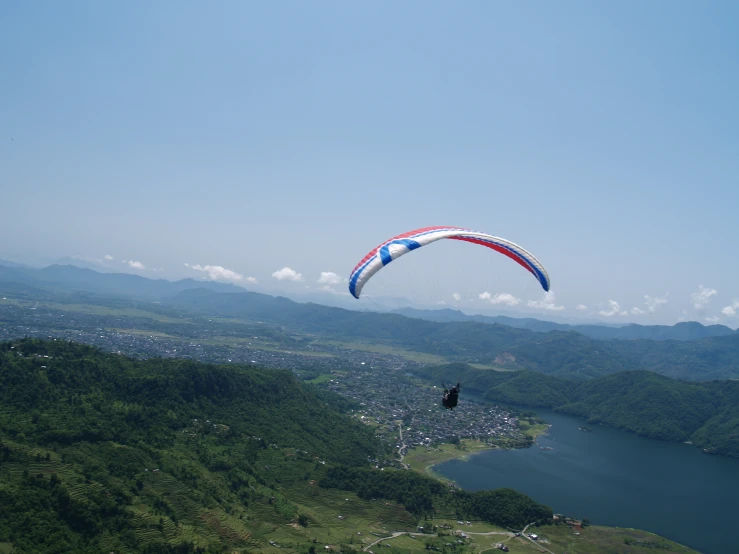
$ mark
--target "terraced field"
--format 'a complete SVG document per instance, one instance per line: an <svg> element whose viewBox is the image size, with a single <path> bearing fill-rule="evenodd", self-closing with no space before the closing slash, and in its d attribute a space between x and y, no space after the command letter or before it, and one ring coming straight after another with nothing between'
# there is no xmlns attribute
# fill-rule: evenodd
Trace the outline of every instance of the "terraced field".
<svg viewBox="0 0 739 554"><path fill-rule="evenodd" d="M307 483L296 485L285 491L297 506L300 513L308 517L307 526L303 527L297 524L277 525L273 527L269 539L284 547L296 549L301 544L314 542L322 547L334 545L353 545L357 549L376 540L377 535L386 536L395 531L414 531L418 521L398 504L381 500L365 501L359 498L353 493L322 489L317 486Z"/></svg>
<svg viewBox="0 0 739 554"><path fill-rule="evenodd" d="M136 540L149 543L164 542L174 545L186 543L204 547L210 544L230 544L235 552L257 549L261 551L303 552L306 544L335 545L354 545L358 549L382 536L401 530L414 531L417 521L398 504L384 501L363 501L353 493L322 489L316 483L324 469L321 465L317 473L310 474L308 479L293 479L292 486L275 488L256 484L252 485L252 498L248 506L230 501L219 504L203 503L188 485L166 472L143 468L137 477L142 486L131 505L125 507ZM110 496L111 491L99 482L79 474L75 465L63 463L58 453L13 442L5 441L15 454L27 457L27 462L4 463L0 467L0 488L14 488L21 482L25 472L32 476L43 475L46 480L55 474L72 500L82 505L92 505L91 499L100 495ZM305 475L305 469L315 464L284 457L282 450L265 453L274 472ZM99 544L104 551L133 552L120 543L120 538L108 533L99 536ZM211 481L220 491L219 477L205 472L199 478ZM2 552L11 552L12 545L4 543ZM102 448L122 449L121 445L109 444ZM77 453L78 459L85 456L85 447ZM298 515L304 516L303 526L299 524Z"/></svg>
<svg viewBox="0 0 739 554"><path fill-rule="evenodd" d="M307 479L294 479L291 486L276 488L254 484L252 501L247 505L225 503L209 506L200 503L186 484L166 472L142 471L139 477L143 486L135 502L126 508L137 539L153 543L165 541L172 545L188 543L203 547L217 543L232 545L232 552L305 552L307 545L314 545L317 550L338 549L372 550L375 554L401 552L426 552L428 548L469 552L500 552L494 546L503 541L512 553L548 552L578 554L594 554L617 552L632 554L654 552L655 545L677 553L687 554L693 551L645 532L601 527L587 527L577 535L566 526L550 526L534 529L542 537L537 541L515 536L510 531L482 522L459 525L452 513L448 517L419 521L395 503L381 500L364 501L353 493L319 488L316 482L323 468L310 473ZM28 456L28 463L6 463L0 466L0 487L12 486L26 471L33 476L40 474L47 478L56 473L72 499L86 505L92 496L111 494L102 484L80 475L55 452L5 441L15 452ZM279 472L302 473L309 463L285 456L281 451L270 452L273 471ZM121 544L119 538L109 533L98 537L102 551L122 553L135 552ZM428 528L436 524L443 535L417 533L419 525ZM0 543L0 554L14 553L11 543Z"/></svg>

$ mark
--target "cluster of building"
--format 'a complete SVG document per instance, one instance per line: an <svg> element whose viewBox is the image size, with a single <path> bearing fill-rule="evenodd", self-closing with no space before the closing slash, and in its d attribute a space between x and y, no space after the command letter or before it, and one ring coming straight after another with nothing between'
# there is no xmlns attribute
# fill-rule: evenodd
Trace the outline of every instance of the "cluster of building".
<svg viewBox="0 0 739 554"><path fill-rule="evenodd" d="M444 443L463 438L470 438L488 442L502 438L520 439L524 438L515 415L499 407L470 402L461 397L458 406L453 410L444 410L441 405L442 390L437 387L426 386L414 381L408 372L384 367L380 364L370 366L366 364L348 371L336 372L333 378L325 383L330 390L356 401L361 407L356 416L364 422L376 426L385 433L381 435L394 442L401 457L410 448Z"/></svg>
<svg viewBox="0 0 739 554"><path fill-rule="evenodd" d="M158 321L147 318L92 314L41 307L36 309L10 304L0 304L0 341L26 337L47 339L54 338L73 341L97 347L104 351L145 359L150 358L182 358L214 363L246 363L268 368L295 370L318 367L323 371L338 370L358 366L363 362L401 370L414 363L397 356L363 352L326 344L301 344L287 336L281 336L266 326L244 325L240 334L233 330L236 325L226 325L222 329L207 320L199 324L187 324Z"/></svg>

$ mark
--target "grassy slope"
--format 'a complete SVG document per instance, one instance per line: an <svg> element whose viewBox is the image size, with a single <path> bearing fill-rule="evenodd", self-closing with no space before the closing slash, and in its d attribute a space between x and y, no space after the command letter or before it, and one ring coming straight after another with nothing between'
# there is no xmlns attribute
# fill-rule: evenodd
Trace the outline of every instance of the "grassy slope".
<svg viewBox="0 0 739 554"><path fill-rule="evenodd" d="M447 444L442 444L435 447L417 447L410 449L404 458L404 462L413 470L436 478L446 482L448 480L442 477L433 471L433 466L452 459L466 459L473 454L491 449L490 446L480 441L466 439L462 439L459 445Z"/></svg>
<svg viewBox="0 0 739 554"><path fill-rule="evenodd" d="M287 498L281 487L321 479L324 458L354 464L379 450L372 431L340 413L294 379L290 372L156 360L139 362L98 352L90 348L58 342L19 341L0 347L0 539L25 551L44 550L54 545L62 552L139 551L148 544L212 547L264 547L265 524L284 526L296 521L301 506ZM347 409L341 399L335 399L340 409Z"/></svg>

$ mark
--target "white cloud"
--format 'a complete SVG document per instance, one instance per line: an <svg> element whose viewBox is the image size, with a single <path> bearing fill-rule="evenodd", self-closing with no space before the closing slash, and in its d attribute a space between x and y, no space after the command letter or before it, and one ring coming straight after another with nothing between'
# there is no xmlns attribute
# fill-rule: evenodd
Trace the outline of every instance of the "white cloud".
<svg viewBox="0 0 739 554"><path fill-rule="evenodd" d="M88 256L72 255L71 259L108 268L112 266L105 262L114 259L111 257L105 256L104 258L86 257Z"/></svg>
<svg viewBox="0 0 739 554"><path fill-rule="evenodd" d="M656 313L659 306L668 302L669 293L667 293L662 297L653 297L649 295L645 295L645 303L647 306L647 310L651 313Z"/></svg>
<svg viewBox="0 0 739 554"><path fill-rule="evenodd" d="M246 282L253 284L259 283L258 282L258 281L255 277L251 276L249 276L246 278Z"/></svg>
<svg viewBox="0 0 739 554"><path fill-rule="evenodd" d="M736 316L739 311L739 300L734 300L732 304L725 307L721 310L724 315L729 316Z"/></svg>
<svg viewBox="0 0 739 554"><path fill-rule="evenodd" d="M301 273L299 273L292 269L288 267L283 267L283 268L273 273L271 276L279 280L303 281L303 277Z"/></svg>
<svg viewBox="0 0 739 554"><path fill-rule="evenodd" d="M339 284L342 280L340 276L333 272L327 271L329 272L321 272L320 276L317 282L320 284L334 285Z"/></svg>
<svg viewBox="0 0 739 554"><path fill-rule="evenodd" d="M456 303L461 301L461 296L458 292L454 292L452 295L452 297Z"/></svg>
<svg viewBox="0 0 739 554"><path fill-rule="evenodd" d="M122 264L123 263L129 265L129 267L134 268L132 269L142 270L146 269L144 265L141 262L132 260L123 260Z"/></svg>
<svg viewBox="0 0 739 554"><path fill-rule="evenodd" d="M114 260L114 258L110 255L106 254L104 257L105 260L110 261Z"/></svg>
<svg viewBox="0 0 739 554"><path fill-rule="evenodd" d="M576 307L576 310L581 311L585 311L588 309L586 305L580 304Z"/></svg>
<svg viewBox="0 0 739 554"><path fill-rule="evenodd" d="M346 296L350 296L350 292L339 291L335 290L332 286L328 285L323 285L325 286L320 287L319 290L336 295ZM363 297L369 297L369 295L363 295ZM306 285L306 288L310 289L311 288Z"/></svg>
<svg viewBox="0 0 739 554"><path fill-rule="evenodd" d="M215 281L236 282L243 281L244 276L232 270L216 265L208 265L202 266L198 264L192 265L185 263L185 266L189 268L206 274L209 279Z"/></svg>
<svg viewBox="0 0 739 554"><path fill-rule="evenodd" d="M607 317L611 317L617 315L628 315L628 311L622 310L618 302L612 300L608 300L609 308L608 310L600 310L599 314Z"/></svg>
<svg viewBox="0 0 739 554"><path fill-rule="evenodd" d="M720 318L716 316L712 316L704 318L705 320L706 321L710 323L714 323L718 322Z"/></svg>
<svg viewBox="0 0 739 554"><path fill-rule="evenodd" d="M691 294L691 298L694 304L695 310L700 310L704 308L709 302L712 296L716 295L717 293L716 289L704 287L703 285L699 285L699 291Z"/></svg>
<svg viewBox="0 0 739 554"><path fill-rule="evenodd" d="M528 301L528 306L532 308L536 308L541 309L552 311L559 311L564 310L564 306L557 306L554 292L550 290L546 292L541 300L537 301Z"/></svg>
<svg viewBox="0 0 739 554"><path fill-rule="evenodd" d="M493 305L502 304L512 306L518 305L521 301L519 299L508 293L500 293L493 295L486 291L478 295L480 299Z"/></svg>
<svg viewBox="0 0 739 554"><path fill-rule="evenodd" d="M631 311L631 314L634 315L644 315L646 312L645 311L640 309L637 307L633 307Z"/></svg>

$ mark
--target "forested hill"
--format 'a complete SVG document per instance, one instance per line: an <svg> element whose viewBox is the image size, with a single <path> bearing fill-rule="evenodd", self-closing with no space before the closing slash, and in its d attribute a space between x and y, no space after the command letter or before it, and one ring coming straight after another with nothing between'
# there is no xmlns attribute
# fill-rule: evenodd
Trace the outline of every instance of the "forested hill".
<svg viewBox="0 0 739 554"><path fill-rule="evenodd" d="M349 405L339 397L332 397L331 405L307 388L289 371L263 370L247 366L206 364L185 360L156 359L140 361L112 354L104 354L94 348L60 341L26 340L0 344L0 405L4 408L1 416L20 433L37 438L40 443L68 444L79 440L126 442L144 441L151 446L169 446L172 440L168 432L189 427L195 419L227 425L232 435L257 436L268 442L305 449L344 463L356 463L375 453L378 447L372 432L362 425L354 424L339 412ZM22 419L13 417L15 413L30 414L32 419L21 424Z"/></svg>
<svg viewBox="0 0 739 554"><path fill-rule="evenodd" d="M386 458L387 447L377 441L374 428L349 416L351 404L334 394L300 383L290 371L266 370L250 366L206 364L180 360L134 360L69 342L24 339L0 344L0 552L79 553L120 552L165 553L263 551L276 536L294 552L307 552L317 539L322 545L340 541L342 551L355 551L348 545L357 538L357 528L379 530L375 523L387 517L387 524L415 531L418 519L438 508L469 518L523 527L532 517L550 520L553 511L514 491L455 494L432 479L410 471L374 468ZM348 528L337 527L336 512L362 514ZM369 502L382 497L386 502Z"/></svg>
<svg viewBox="0 0 739 554"><path fill-rule="evenodd" d="M739 333L690 341L664 340L596 340L573 331L536 332L504 325L473 322L438 322L385 313L359 312L313 304L301 304L282 297L273 297L256 293L221 294L205 290L187 290L172 299L173 305L205 315L218 315L244 318L276 324L297 331L339 339L382 342L459 361L489 365L512 369L525 369L553 375L585 379L627 370L642 369L681 379L704 380L739 377Z"/></svg>
<svg viewBox="0 0 739 554"><path fill-rule="evenodd" d="M652 438L673 441L693 441L695 445L711 453L739 457L739 380L689 382L669 378L647 371L625 371L586 381L559 378L528 371L499 372L477 369L466 364L450 364L423 368L415 373L435 383L442 379L464 382L464 388L482 393L488 400L510 404L549 408L582 417L593 423L603 423Z"/></svg>
<svg viewBox="0 0 739 554"><path fill-rule="evenodd" d="M195 552L195 544L210 552L221 552L226 545L265 545L249 538L253 531L238 518L251 505L265 505L283 524L289 523L295 508L283 497L273 509L268 500L280 494L264 487L277 477L286 452L293 453L296 478L317 467L319 459L352 466L363 465L381 449L371 429L340 413L349 406L332 394L329 402L301 384L290 372L169 360L136 361L68 342L23 340L0 344L0 552L4 543L14 544L17 552Z"/></svg>

